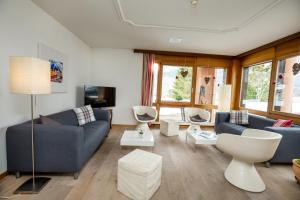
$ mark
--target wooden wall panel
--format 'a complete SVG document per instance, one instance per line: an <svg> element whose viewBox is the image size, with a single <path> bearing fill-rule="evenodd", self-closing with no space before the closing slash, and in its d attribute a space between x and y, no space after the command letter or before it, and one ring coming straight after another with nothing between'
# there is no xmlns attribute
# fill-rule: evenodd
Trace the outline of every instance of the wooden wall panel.
<svg viewBox="0 0 300 200"><path fill-rule="evenodd" d="M272 60L275 56L275 49L274 47L252 54L247 56L241 59L241 64L242 66L246 66L258 63L263 62L270 60Z"/></svg>
<svg viewBox="0 0 300 200"><path fill-rule="evenodd" d="M216 67L231 67L232 65L232 59L225 59L211 58L209 64L209 66Z"/></svg>
<svg viewBox="0 0 300 200"><path fill-rule="evenodd" d="M235 59L234 61L233 59L233 63L231 71L231 78L230 83L232 86L232 93L231 104L231 108L236 110L239 109L240 96L241 82L242 70L241 63L239 59Z"/></svg>
<svg viewBox="0 0 300 200"><path fill-rule="evenodd" d="M231 67L232 63L232 59L223 59L217 58L201 57L197 57L196 61L196 65L199 66L216 67Z"/></svg>
<svg viewBox="0 0 300 200"><path fill-rule="evenodd" d="M197 57L196 61L196 65L199 66L209 66L209 58L207 57Z"/></svg>
<svg viewBox="0 0 300 200"><path fill-rule="evenodd" d="M293 55L298 54L300 53L300 38L296 39L295 39L286 43L281 44L276 47L276 54L275 54L277 59L293 56Z"/></svg>
<svg viewBox="0 0 300 200"><path fill-rule="evenodd" d="M168 65L175 65L190 66L194 66L195 64L196 58L194 57L190 57L174 56L157 55L156 54L155 59L156 61Z"/></svg>

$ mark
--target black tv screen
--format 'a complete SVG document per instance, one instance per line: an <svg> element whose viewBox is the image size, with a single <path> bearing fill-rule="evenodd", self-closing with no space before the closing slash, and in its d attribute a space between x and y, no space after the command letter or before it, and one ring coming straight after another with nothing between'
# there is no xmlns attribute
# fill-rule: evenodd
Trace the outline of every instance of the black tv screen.
<svg viewBox="0 0 300 200"><path fill-rule="evenodd" d="M90 105L94 108L105 107L111 107L115 106L116 87L111 87L93 86L86 86L84 87L85 95L85 105Z"/></svg>

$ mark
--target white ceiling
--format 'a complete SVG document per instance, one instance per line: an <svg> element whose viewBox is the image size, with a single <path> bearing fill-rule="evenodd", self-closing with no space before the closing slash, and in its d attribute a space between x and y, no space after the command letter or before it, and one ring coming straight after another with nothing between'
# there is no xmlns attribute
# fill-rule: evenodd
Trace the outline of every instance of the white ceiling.
<svg viewBox="0 0 300 200"><path fill-rule="evenodd" d="M173 51L191 52L230 55L236 55L281 38L300 31L300 0L199 0L197 7L192 7L189 0L75 0L31 0L36 4L56 19L90 46L95 48L99 47L110 48L132 48ZM169 43L169 39L174 37L183 39L180 44L173 44Z"/></svg>

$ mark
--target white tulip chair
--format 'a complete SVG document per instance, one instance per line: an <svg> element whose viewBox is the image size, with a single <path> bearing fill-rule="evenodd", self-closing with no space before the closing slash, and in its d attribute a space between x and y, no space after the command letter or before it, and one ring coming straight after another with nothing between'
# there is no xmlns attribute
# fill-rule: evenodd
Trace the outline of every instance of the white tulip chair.
<svg viewBox="0 0 300 200"><path fill-rule="evenodd" d="M148 124L148 123L153 122L156 120L157 116L157 112L155 108L147 106L134 106L133 109L134 116L138 123L137 130L140 129L144 131L148 131L150 130ZM146 115L145 114L149 116L149 119L140 119L142 118L138 116Z"/></svg>
<svg viewBox="0 0 300 200"><path fill-rule="evenodd" d="M198 108L185 108L186 117L190 125L188 128L188 130L192 131L197 130L201 130L200 125L202 125L208 122L209 122L210 118L210 112L204 109ZM192 120L191 117L197 116L197 115L202 119L204 120L200 122Z"/></svg>
<svg viewBox="0 0 300 200"><path fill-rule="evenodd" d="M274 155L281 140L282 135L272 132L262 130L252 129L245 129L241 136L237 135L223 133L218 135L218 139L216 145L218 149L233 156L233 158L231 162L227 168L224 174L226 179L233 185L244 190L252 192L263 192L266 188L266 187L262 179L256 170L254 163L264 162L270 160Z"/></svg>

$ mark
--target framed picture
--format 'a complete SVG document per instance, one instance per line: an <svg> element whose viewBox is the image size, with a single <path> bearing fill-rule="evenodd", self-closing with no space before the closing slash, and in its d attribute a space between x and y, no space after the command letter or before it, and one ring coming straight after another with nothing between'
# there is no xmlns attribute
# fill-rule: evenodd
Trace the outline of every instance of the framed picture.
<svg viewBox="0 0 300 200"><path fill-rule="evenodd" d="M51 92L54 93L63 93L67 92L67 61L66 56L62 53L44 44L40 43L38 43L38 57L44 60L46 60L50 62L51 72Z"/></svg>

